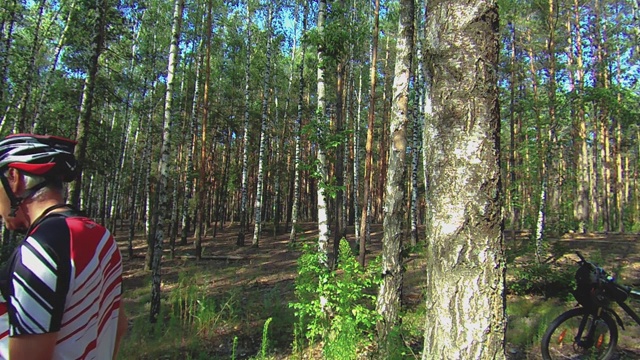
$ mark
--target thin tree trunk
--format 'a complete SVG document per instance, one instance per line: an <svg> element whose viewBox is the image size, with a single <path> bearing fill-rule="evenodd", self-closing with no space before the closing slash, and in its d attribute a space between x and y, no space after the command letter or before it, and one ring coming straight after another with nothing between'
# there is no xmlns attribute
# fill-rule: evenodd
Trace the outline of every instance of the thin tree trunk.
<svg viewBox="0 0 640 360"><path fill-rule="evenodd" d="M174 6L173 21L167 73L167 82L165 96L165 104L164 109L162 142L158 167L158 179L157 183L158 203L156 209L158 220L155 232L154 250L152 260L152 286L150 306L150 323L156 323L160 312L161 278L161 261L163 249L163 244L165 224L165 213L167 212L168 204L167 188L168 182L168 171L170 159L171 147L172 105L173 92L175 73L179 60L179 46L184 5L184 0L175 0Z"/></svg>
<svg viewBox="0 0 640 360"><path fill-rule="evenodd" d="M259 247L259 242L262 223L261 218L262 214L264 179L264 166L267 148L267 128L268 112L269 88L271 77L271 67L272 23L273 13L272 5L269 5L267 23L267 31L266 66L263 86L261 118L261 129L259 143L258 173L256 187L256 196L254 206L254 231L252 243L252 247Z"/></svg>
<svg viewBox="0 0 640 360"><path fill-rule="evenodd" d="M590 208L589 193L590 195L590 183L589 158L587 136L587 126L584 106L580 100L577 111L578 131L577 139L579 143L578 162L578 186L577 211L578 229L580 233L585 233L588 227ZM575 45L576 43L576 87L577 97L582 98L584 87L583 53L581 31L580 32L581 22L580 8L578 0L574 0L574 25L575 31L570 32L576 36Z"/></svg>
<svg viewBox="0 0 640 360"><path fill-rule="evenodd" d="M105 35L107 23L107 16L109 4L109 0L102 0L98 9L98 16L95 29L96 33L92 43L93 51L90 62L89 70L85 81L80 109L80 116L77 122L76 140L77 144L74 154L80 165L86 162L86 153L91 129L90 126L92 115L93 100L98 72L100 66L99 59L105 47ZM68 197L71 204L80 207L80 195L82 187L82 171L80 171L75 181L70 184Z"/></svg>
<svg viewBox="0 0 640 360"><path fill-rule="evenodd" d="M318 239L318 249L321 258L321 262L325 267L329 267L328 251L329 231L327 201L325 189L327 185L328 175L326 165L326 157L321 139L323 138L322 132L325 131L326 115L325 110L326 92L325 94L324 63L324 51L322 47L318 45L317 54L318 63L317 70L317 105L316 116L318 123L318 132L317 163L318 180L317 183L317 197ZM318 8L317 31L321 34L325 32L324 25L327 9L327 4L326 0L319 0Z"/></svg>
<svg viewBox="0 0 640 360"><path fill-rule="evenodd" d="M374 23L372 37L372 44L371 59L370 78L371 86L370 90L367 131L367 136L365 148L366 153L365 158L365 170L363 182L364 183L361 221L360 222L360 233L361 235L359 247L359 262L363 267L365 264L366 243L370 243L370 214L369 214L371 199L371 195L373 163L373 134L375 123L375 110L376 94L377 72L377 56L379 33L379 18L380 0L375 0L374 19Z"/></svg>
<svg viewBox="0 0 640 360"><path fill-rule="evenodd" d="M5 86L9 83L8 81L9 63L13 41L14 32L14 28L16 21L16 16L18 0L13 0L10 5L5 3L6 8L5 9L8 20L8 26L6 23L4 18L3 20L2 27L0 27L0 33L6 28L6 35L4 39L0 39L0 65L0 79L1 83L0 88L0 108L4 108L4 112L0 115L0 130L1 132L6 125L6 119L10 107L5 105ZM12 100L9 104L13 102Z"/></svg>
<svg viewBox="0 0 640 360"><path fill-rule="evenodd" d="M41 132L46 134L46 124L40 124L41 118L40 118L42 110L46 105L52 80L54 77L60 57L62 51L64 46L71 23L72 16L75 10L76 4L76 0L73 0L70 6L69 12L66 19L64 28L63 29L58 40L51 68L47 74L46 78L40 97L35 106L33 117L33 132L36 133ZM139 35L139 31L136 35L136 42ZM44 126L45 128L44 132L40 128ZM135 42L133 47L135 50Z"/></svg>
<svg viewBox="0 0 640 360"><path fill-rule="evenodd" d="M341 138L336 148L335 167L335 171L334 175L335 183L338 187L335 192L333 217L334 215L334 232L333 255L336 263L339 255L339 250L340 240L346 237L346 226L344 222L344 211L345 195L342 189L345 185L344 168L344 153L346 137L343 135L344 129L344 101L345 62L340 60L337 65L336 76L336 92L337 97L336 101L335 132Z"/></svg>
<svg viewBox="0 0 640 360"><path fill-rule="evenodd" d="M390 125L389 162L385 200L384 230L382 256L382 281L379 289L376 308L381 317L377 324L377 332L381 353L384 358L391 356L391 343L390 334L398 323L403 281L403 267L402 252L404 232L405 195L406 167L405 161L407 146L407 134L409 107L409 82L411 74L411 67L413 43L414 0L401 0L400 5L400 17L399 22L393 88L393 98Z"/></svg>
<svg viewBox="0 0 640 360"><path fill-rule="evenodd" d="M511 47L510 64L511 68L510 77L510 123L509 164L509 181L506 188L508 189L509 199L506 200L509 207L510 218L510 222L512 233L512 241L515 241L516 231L519 222L520 204L516 203L517 193L517 188L516 183L517 179L516 172L516 138L518 137L515 117L516 115L516 96L516 70L517 58L516 43L517 39L515 26L511 23L509 26L511 33Z"/></svg>
<svg viewBox="0 0 640 360"><path fill-rule="evenodd" d="M246 44L245 77L244 102L244 115L243 138L242 171L241 198L240 221L240 227L236 242L236 246L244 246L248 215L247 213L248 193L248 170L249 134L250 87L250 75L251 53L252 44L250 0L246 0L246 29L247 27Z"/></svg>
<svg viewBox="0 0 640 360"><path fill-rule="evenodd" d="M549 87L548 91L549 105L549 132L547 141L543 142L547 145L542 147L543 151L541 153L542 169L541 173L542 179L539 203L538 219L536 237L536 255L539 262L542 262L542 243L545 236L546 220L548 205L547 203L549 195L549 182L552 177L551 172L551 165L553 150L553 146L556 142L555 130L556 128L556 106L555 102L556 96L556 83L555 78L556 64L555 55L556 51L555 46L555 37L557 18L556 9L557 5L553 0L549 0L548 5L548 17L547 22L548 26L547 53L549 57L549 64L548 68L549 74Z"/></svg>
<svg viewBox="0 0 640 360"><path fill-rule="evenodd" d="M291 220L292 222L289 242L295 242L297 235L297 226L299 218L300 196L300 190L301 186L300 181L301 149L301 137L300 135L303 112L304 100L304 89L305 85L304 76L304 61L306 54L306 46L301 46L302 53L301 56L301 60L298 66L299 80L297 114L293 131L295 139L294 172L294 190L292 210ZM302 35L307 31L308 5L305 1L304 6L302 29Z"/></svg>
<svg viewBox="0 0 640 360"><path fill-rule="evenodd" d="M193 178L189 172L190 172L194 164L194 154L197 143L196 135L197 129L200 95L200 87L199 80L202 60L201 56L196 56L195 69L194 94L192 102L191 118L189 130L185 136L187 146L186 179L183 190L184 194L183 199L181 221L181 236L180 245L187 245L187 240L189 228L191 210L190 209L190 202L193 192ZM194 42L193 49L197 48Z"/></svg>
<svg viewBox="0 0 640 360"><path fill-rule="evenodd" d="M207 194L207 186L205 186L207 175L206 171L208 150L207 152L207 132L210 106L209 93L211 66L210 67L211 58L212 36L212 12L213 0L208 0L207 5L205 47L206 45L204 66L205 72L205 79L203 89L203 111L201 121L200 150L199 173L199 177L196 195L197 211L197 216L194 246L196 259L200 260L202 252L202 239L206 233L205 224L206 210L205 201Z"/></svg>
<svg viewBox="0 0 640 360"><path fill-rule="evenodd" d="M353 167L353 191L354 223L355 240L357 245L363 240L361 230L361 210L359 205L361 197L360 186L360 168L362 156L361 155L361 133L362 127L361 123L362 101L362 70L359 74L357 97L357 112L354 121L354 133L353 152L354 156Z"/></svg>
<svg viewBox="0 0 640 360"><path fill-rule="evenodd" d="M25 73L23 74L24 84L21 101L19 102L18 107L17 132L23 133L28 131L27 124L32 124L27 120L30 116L29 111L29 103L31 99L32 91L36 68L36 57L39 51L40 45L40 31L44 9L47 0L41 0L39 4L37 18L34 31L31 49L27 66L25 68Z"/></svg>
<svg viewBox="0 0 640 360"><path fill-rule="evenodd" d="M423 54L424 24L423 1L418 1L418 5L415 6L416 14L416 25L417 29L414 30L417 37L415 41L416 52L415 67L412 71L413 75L413 84L414 92L412 122L413 126L411 178L411 221L410 240L412 246L416 246L418 241L418 234L419 212L418 208L419 190L418 182L419 174L419 163L422 153L422 146L421 135L423 131L424 123L424 89Z"/></svg>

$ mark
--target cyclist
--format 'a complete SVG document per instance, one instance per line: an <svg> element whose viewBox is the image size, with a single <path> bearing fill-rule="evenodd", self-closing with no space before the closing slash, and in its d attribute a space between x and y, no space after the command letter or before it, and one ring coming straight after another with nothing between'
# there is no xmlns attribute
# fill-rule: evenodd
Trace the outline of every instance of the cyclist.
<svg viewBox="0 0 640 360"><path fill-rule="evenodd" d="M84 216L63 201L63 183L72 181L77 173L77 164L73 153L76 142L65 138L28 134L9 135L0 142L0 180L3 188L0 192L0 215L9 230L26 231L26 236L19 244L0 273L0 359L22 360L53 359L113 359L116 355L121 337L126 330L127 322L121 302L122 263L118 247L108 230Z"/></svg>

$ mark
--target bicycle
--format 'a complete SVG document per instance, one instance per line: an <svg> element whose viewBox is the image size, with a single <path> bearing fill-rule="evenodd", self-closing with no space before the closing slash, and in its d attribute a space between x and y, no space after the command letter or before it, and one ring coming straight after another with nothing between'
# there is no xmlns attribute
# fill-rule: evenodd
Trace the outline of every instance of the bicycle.
<svg viewBox="0 0 640 360"><path fill-rule="evenodd" d="M580 306L565 312L552 321L542 338L541 348L543 359L547 360L560 359L596 359L605 360L610 359L615 355L618 338L618 324L624 331L624 324L616 312L609 306L611 302L617 303L640 326L640 318L629 306L626 302L630 295L634 298L640 299L640 291L635 290L630 287L620 284L602 268L586 260L580 252L575 252L580 259L578 263L579 267L575 274L576 282L576 288L572 293L578 302Z"/></svg>

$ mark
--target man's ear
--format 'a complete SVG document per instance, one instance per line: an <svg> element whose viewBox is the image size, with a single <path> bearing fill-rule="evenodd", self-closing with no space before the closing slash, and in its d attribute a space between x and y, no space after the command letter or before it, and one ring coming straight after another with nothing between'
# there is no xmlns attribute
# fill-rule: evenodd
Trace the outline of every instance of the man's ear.
<svg viewBox="0 0 640 360"><path fill-rule="evenodd" d="M17 169L13 168L9 168L7 172L6 176L9 182L10 187L14 194L20 194L22 191L24 187L24 183L22 174Z"/></svg>

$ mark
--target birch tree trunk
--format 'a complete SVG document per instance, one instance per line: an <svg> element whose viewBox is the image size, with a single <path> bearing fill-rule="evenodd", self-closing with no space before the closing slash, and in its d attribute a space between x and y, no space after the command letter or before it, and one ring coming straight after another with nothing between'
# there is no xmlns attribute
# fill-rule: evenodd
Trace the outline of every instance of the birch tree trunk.
<svg viewBox="0 0 640 360"><path fill-rule="evenodd" d="M300 135L303 112L304 100L304 89L305 85L304 76L304 61L306 53L306 46L301 46L302 53L301 56L301 60L298 66L299 80L297 112L297 115L293 131L295 139L294 170L294 190L292 210L292 223L289 241L293 243L296 239L297 233L297 225L299 216L300 198L300 176L301 154L301 137ZM307 30L308 4L306 1L304 7L302 30L303 35Z"/></svg>
<svg viewBox="0 0 640 360"><path fill-rule="evenodd" d="M267 31L266 66L263 86L261 118L261 130L259 144L258 173L256 187L256 196L254 206L254 231L252 243L252 247L259 247L259 242L262 223L261 219L262 211L264 180L264 166L267 144L267 128L268 112L269 90L271 75L271 54L272 36L273 3L270 2L268 6Z"/></svg>
<svg viewBox="0 0 640 360"><path fill-rule="evenodd" d="M165 95L165 101L163 123L163 131L160 158L158 165L158 181L156 190L158 194L158 203L156 207L157 217L157 227L155 231L154 248L152 260L152 286L150 306L150 323L156 323L160 312L161 276L161 261L163 249L163 244L165 224L165 217L168 207L168 196L167 192L168 176L168 170L170 159L171 145L171 137L173 92L175 73L179 60L179 46L184 5L184 0L175 0L172 27L171 42L169 52L167 75L167 83Z"/></svg>
<svg viewBox="0 0 640 360"><path fill-rule="evenodd" d="M245 238L245 231L247 226L248 180L248 171L249 133L250 83L251 77L250 72L252 40L251 33L251 21L250 0L246 0L246 25L247 29L246 42L245 79L244 100L244 114L243 137L242 172L240 222L240 227L236 243L237 246L244 246Z"/></svg>
<svg viewBox="0 0 640 360"><path fill-rule="evenodd" d="M329 227L327 209L327 201L325 192L325 188L328 178L326 166L326 157L323 148L322 141L325 124L325 107L326 107L324 75L324 51L321 45L319 45L317 51L318 66L317 67L317 105L316 116L318 123L318 132L317 165L318 180L317 185L317 199L318 237L318 249L321 256L321 261L324 266L329 267L328 256ZM317 32L323 37L327 3L326 0L319 0L318 7Z"/></svg>
<svg viewBox="0 0 640 360"><path fill-rule="evenodd" d="M433 208L432 230L428 237L426 307L423 359L504 359L505 325L505 256L503 251L499 156L500 123L498 102L497 71L499 48L498 37L498 9L495 1L476 0L472 1L440 0L429 3L424 51L429 74L426 80L430 84L434 115L425 128L426 138L438 140L425 147L429 153L427 167L431 181L429 192L430 203Z"/></svg>
<svg viewBox="0 0 640 360"><path fill-rule="evenodd" d="M362 90L362 71L359 71L358 88L356 96L357 100L357 110L354 122L353 133L354 131L353 152L354 159L353 164L353 196L354 222L354 228L356 244L359 244L363 239L361 231L361 218L360 197L361 193L360 188L360 168L362 156L361 155L361 134Z"/></svg>
<svg viewBox="0 0 640 360"><path fill-rule="evenodd" d="M555 35L557 18L556 11L557 4L553 0L549 0L548 4L547 21L548 28L547 53L549 60L548 70L549 72L548 95L549 99L549 114L548 137L546 142L539 139L542 150L540 154L542 163L540 195L538 206L538 217L536 231L536 255L539 262L541 262L542 256L543 240L545 236L549 195L549 182L551 178L551 167L553 148L553 144L555 144L556 113L555 97L556 91L555 70L556 63L555 56Z"/></svg>
<svg viewBox="0 0 640 360"><path fill-rule="evenodd" d="M403 280L403 273L402 252L404 232L406 166L405 161L407 146L407 133L409 106L409 82L411 74L411 67L413 43L414 0L401 0L393 88L393 98L390 125L389 161L385 199L384 227L382 257L382 282L379 289L376 308L381 317L377 324L378 341L381 353L386 358L390 356L391 342L389 336L393 329L398 323Z"/></svg>

